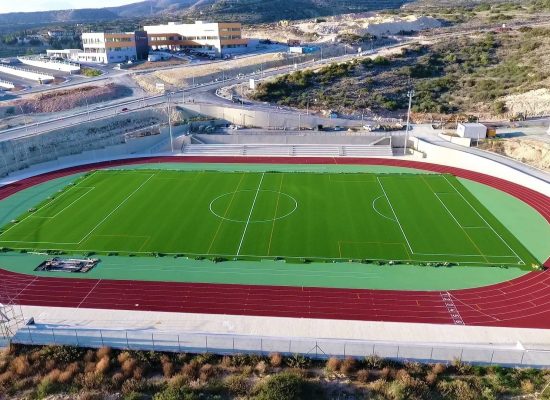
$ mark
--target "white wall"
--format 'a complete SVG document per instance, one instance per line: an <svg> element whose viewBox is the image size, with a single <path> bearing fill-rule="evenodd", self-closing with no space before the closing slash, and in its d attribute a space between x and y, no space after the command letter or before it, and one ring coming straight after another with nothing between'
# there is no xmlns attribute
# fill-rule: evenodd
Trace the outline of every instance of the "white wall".
<svg viewBox="0 0 550 400"><path fill-rule="evenodd" d="M21 63L32 66L47 69L66 72L80 72L80 65L76 64L46 60L41 60L29 58L22 57L18 58Z"/></svg>
<svg viewBox="0 0 550 400"><path fill-rule="evenodd" d="M0 72L7 74L16 76L38 82L42 80L42 83L48 83L54 80L54 76L40 73L29 70L13 67L2 65L0 65Z"/></svg>

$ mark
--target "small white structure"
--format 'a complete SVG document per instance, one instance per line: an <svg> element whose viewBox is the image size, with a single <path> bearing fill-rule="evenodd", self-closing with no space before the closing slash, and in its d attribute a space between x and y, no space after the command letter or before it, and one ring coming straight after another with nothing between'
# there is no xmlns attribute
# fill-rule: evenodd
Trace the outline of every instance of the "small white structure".
<svg viewBox="0 0 550 400"><path fill-rule="evenodd" d="M475 139L479 140L485 138L487 133L487 127L480 123L459 123L456 132L458 136L466 138Z"/></svg>
<svg viewBox="0 0 550 400"><path fill-rule="evenodd" d="M293 46L289 47L289 53L299 54L303 54L304 52L304 48L301 46Z"/></svg>

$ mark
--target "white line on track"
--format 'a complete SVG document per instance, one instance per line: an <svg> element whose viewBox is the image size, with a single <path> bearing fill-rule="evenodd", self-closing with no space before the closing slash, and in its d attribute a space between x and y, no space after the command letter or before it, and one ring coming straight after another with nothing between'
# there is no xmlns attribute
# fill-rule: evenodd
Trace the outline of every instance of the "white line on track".
<svg viewBox="0 0 550 400"><path fill-rule="evenodd" d="M80 307L89 296L96 288L102 280L103 279L99 279L96 283L90 290L87 294L81 301L77 307L77 308L81 308Z"/></svg>
<svg viewBox="0 0 550 400"><path fill-rule="evenodd" d="M80 196L65 207L52 216L37 216L35 212L32 216L35 218L48 219L52 219L56 217L64 211L83 198L91 192L96 187L81 187L79 188L89 189L84 194Z"/></svg>
<svg viewBox="0 0 550 400"><path fill-rule="evenodd" d="M265 175L265 172L263 172L260 181L258 185L254 199L246 223L241 239L236 255L238 256L240 253L241 249L247 230L255 205L260 189L262 183Z"/></svg>

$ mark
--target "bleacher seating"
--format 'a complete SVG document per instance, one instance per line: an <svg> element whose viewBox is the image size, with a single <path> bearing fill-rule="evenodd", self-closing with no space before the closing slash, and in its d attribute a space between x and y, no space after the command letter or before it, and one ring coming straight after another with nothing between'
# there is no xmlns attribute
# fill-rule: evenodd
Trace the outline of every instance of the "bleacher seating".
<svg viewBox="0 0 550 400"><path fill-rule="evenodd" d="M304 144L195 144L188 144L183 146L182 153L186 155L254 156L279 156L286 157L290 156L303 157L388 157L393 155L392 149L391 145L326 145Z"/></svg>

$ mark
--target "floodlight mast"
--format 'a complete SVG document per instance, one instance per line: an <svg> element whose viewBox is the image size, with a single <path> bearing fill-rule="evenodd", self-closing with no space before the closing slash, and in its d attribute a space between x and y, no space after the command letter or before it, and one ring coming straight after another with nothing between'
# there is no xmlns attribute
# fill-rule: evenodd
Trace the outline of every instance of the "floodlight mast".
<svg viewBox="0 0 550 400"><path fill-rule="evenodd" d="M414 97L415 93L414 89L412 89L408 91L409 102L408 105L407 121L406 126L405 142L404 145L404 151L403 155L405 156L407 154L407 150L408 138L410 127L410 118L412 103L412 98Z"/></svg>
<svg viewBox="0 0 550 400"><path fill-rule="evenodd" d="M173 139L172 130L171 116L170 99L170 92L168 92L167 95L167 111L168 117L169 133L170 139L171 153L175 152L174 151Z"/></svg>

